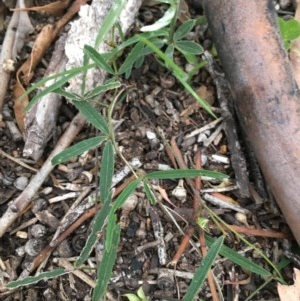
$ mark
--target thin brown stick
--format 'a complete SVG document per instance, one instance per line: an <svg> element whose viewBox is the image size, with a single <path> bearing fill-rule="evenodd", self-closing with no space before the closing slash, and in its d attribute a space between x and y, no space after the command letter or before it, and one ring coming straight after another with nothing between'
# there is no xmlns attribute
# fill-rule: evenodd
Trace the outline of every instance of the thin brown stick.
<svg viewBox="0 0 300 301"><path fill-rule="evenodd" d="M166 143L165 148L167 155L168 155L173 167L176 168L178 167L176 162L174 154L171 147L168 143Z"/></svg>
<svg viewBox="0 0 300 301"><path fill-rule="evenodd" d="M191 238L192 237L194 232L194 227L190 225L176 253L173 258L168 264L169 267L169 265L176 266L182 255L186 250L189 244L189 242Z"/></svg>
<svg viewBox="0 0 300 301"><path fill-rule="evenodd" d="M195 187L193 199L193 220L196 221L197 217L200 216L201 212L200 212L202 208L200 200L200 193L202 185L201 178L202 177L199 177L195 178ZM195 169L201 169L201 154L199 150L196 152L195 159Z"/></svg>
<svg viewBox="0 0 300 301"><path fill-rule="evenodd" d="M283 239L294 239L292 234L291 233L287 233L270 230L264 229L256 229L243 226L232 225L224 226L224 228L228 228L226 230L230 231L234 231L238 233L243 234L250 236L255 236L272 238Z"/></svg>
<svg viewBox="0 0 300 301"><path fill-rule="evenodd" d="M173 136L170 142L172 152L180 169L188 169L188 168L184 160L183 159L182 155L179 149L175 139ZM194 185L192 180L190 179L186 179L186 181L191 189L193 190L194 189Z"/></svg>

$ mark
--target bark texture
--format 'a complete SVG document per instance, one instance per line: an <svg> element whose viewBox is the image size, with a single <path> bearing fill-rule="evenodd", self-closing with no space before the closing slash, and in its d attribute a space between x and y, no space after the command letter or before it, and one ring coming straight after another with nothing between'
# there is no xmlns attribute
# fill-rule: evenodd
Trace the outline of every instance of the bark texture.
<svg viewBox="0 0 300 301"><path fill-rule="evenodd" d="M252 145L267 182L271 189L281 210L297 241L300 245L300 108L300 92L293 75L286 51L284 50L276 21L276 14L271 0L213 0L204 0L204 6L212 36L233 95L238 115Z"/></svg>

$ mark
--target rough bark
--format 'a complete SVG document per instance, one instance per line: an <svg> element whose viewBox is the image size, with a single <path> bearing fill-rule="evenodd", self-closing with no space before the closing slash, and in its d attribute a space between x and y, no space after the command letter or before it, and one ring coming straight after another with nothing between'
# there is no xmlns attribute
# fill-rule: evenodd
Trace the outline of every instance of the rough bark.
<svg viewBox="0 0 300 301"><path fill-rule="evenodd" d="M242 125L248 136L268 184L298 243L300 243L300 184L300 92L293 75L286 51L284 50L276 21L276 14L271 0L217 0L213 1L205 0L204 6L215 45L234 98L236 108Z"/></svg>

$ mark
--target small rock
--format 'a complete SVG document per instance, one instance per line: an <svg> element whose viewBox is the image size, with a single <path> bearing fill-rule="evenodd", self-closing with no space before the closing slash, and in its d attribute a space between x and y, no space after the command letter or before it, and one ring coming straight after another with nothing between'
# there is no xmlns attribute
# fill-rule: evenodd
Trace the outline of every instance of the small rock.
<svg viewBox="0 0 300 301"><path fill-rule="evenodd" d="M14 181L14 187L19 190L22 191L25 189L28 184L29 181L27 177L23 176L19 177Z"/></svg>

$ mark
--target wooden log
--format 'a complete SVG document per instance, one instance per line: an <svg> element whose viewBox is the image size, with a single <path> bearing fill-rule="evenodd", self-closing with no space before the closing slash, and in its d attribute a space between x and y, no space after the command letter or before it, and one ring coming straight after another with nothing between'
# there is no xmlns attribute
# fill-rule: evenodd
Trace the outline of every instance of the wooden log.
<svg viewBox="0 0 300 301"><path fill-rule="evenodd" d="M231 89L240 121L253 147L256 156L269 186L299 245L300 243L300 92L293 75L286 51L283 47L276 20L277 16L271 0L213 0L204 0L204 7L208 22L218 54Z"/></svg>

